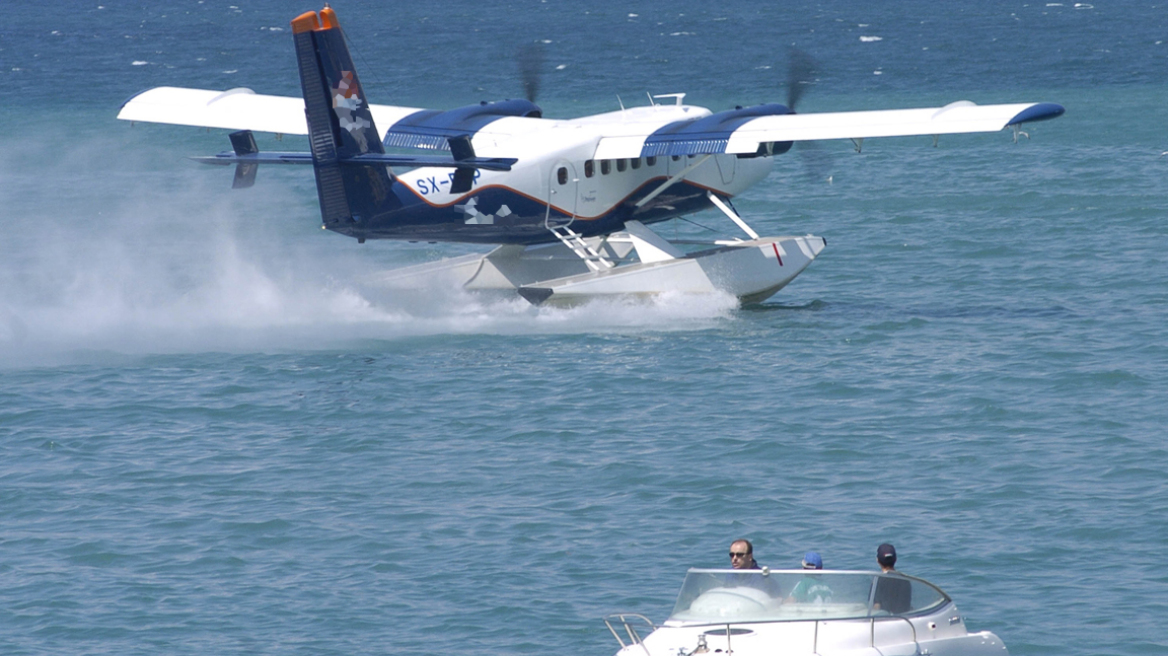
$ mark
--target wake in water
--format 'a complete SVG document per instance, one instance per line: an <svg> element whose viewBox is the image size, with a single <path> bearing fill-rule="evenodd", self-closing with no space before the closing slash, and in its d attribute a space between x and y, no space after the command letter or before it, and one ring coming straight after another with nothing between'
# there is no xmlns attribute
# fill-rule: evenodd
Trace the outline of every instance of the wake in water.
<svg viewBox="0 0 1168 656"><path fill-rule="evenodd" d="M310 181L262 170L267 179L249 191L231 192L227 176L180 161L170 153L132 151L116 144L92 143L58 160L42 161L31 171L19 147L0 166L0 173L14 181L0 196L9 211L8 234L0 249L0 359L11 361L95 350L127 353L342 348L355 341L435 334L515 334L704 328L731 315L738 303L730 296L665 295L649 299L603 300L572 308L534 307L516 295L483 296L437 280L426 289L392 292L365 287L359 282L375 271L417 263L419 246L381 242L365 245L314 229L319 217ZM457 246L429 248L426 258L460 254ZM113 172L104 169L110 148L119 154L122 166Z"/></svg>

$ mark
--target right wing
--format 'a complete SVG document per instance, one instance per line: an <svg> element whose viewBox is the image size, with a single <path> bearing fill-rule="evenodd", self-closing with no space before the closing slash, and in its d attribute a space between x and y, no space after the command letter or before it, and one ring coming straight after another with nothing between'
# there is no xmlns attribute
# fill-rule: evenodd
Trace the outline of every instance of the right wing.
<svg viewBox="0 0 1168 656"><path fill-rule="evenodd" d="M1063 107L1052 103L1027 103L988 105L980 106L968 101L958 101L942 107L912 109L800 114L760 117L741 126L730 139L727 152L736 153L754 152L760 143L829 139L847 139L988 132L1000 131L1012 125L1054 118L1064 113Z"/></svg>
<svg viewBox="0 0 1168 656"><path fill-rule="evenodd" d="M979 106L967 101L960 101L941 107L913 109L797 114L780 105L769 106L768 115L762 115L759 107L724 111L705 117L680 121L656 129L653 125L611 124L600 141L594 155L595 159L607 159L669 155L730 154L758 153L765 144L812 140L865 138L986 132L996 132L1011 126L1058 117L1064 113L1064 107L1051 103L1028 103Z"/></svg>

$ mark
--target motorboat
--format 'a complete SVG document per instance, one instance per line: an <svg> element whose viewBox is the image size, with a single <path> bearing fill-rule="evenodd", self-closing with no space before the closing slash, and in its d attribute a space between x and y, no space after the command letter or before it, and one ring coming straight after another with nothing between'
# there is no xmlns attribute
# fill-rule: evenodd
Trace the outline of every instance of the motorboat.
<svg viewBox="0 0 1168 656"><path fill-rule="evenodd" d="M940 588L922 579L893 572L822 570L762 570L689 569L670 617L660 627L641 614L621 613L608 616L604 621L621 646L616 656L688 656L699 654L791 656L816 654L822 656L1009 656L1003 641L990 631L970 632L952 599Z"/></svg>

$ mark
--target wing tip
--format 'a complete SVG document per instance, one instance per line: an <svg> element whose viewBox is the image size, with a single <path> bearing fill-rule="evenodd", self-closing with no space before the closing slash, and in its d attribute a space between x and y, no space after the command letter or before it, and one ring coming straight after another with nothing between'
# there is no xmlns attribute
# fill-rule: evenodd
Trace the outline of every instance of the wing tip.
<svg viewBox="0 0 1168 656"><path fill-rule="evenodd" d="M143 89L126 98L126 99L120 106L118 112L118 118L120 118L127 105L129 105L132 101L153 89Z"/></svg>
<svg viewBox="0 0 1168 656"><path fill-rule="evenodd" d="M1007 122L1007 125L1015 125L1027 122L1034 122L1053 119L1065 114L1065 108L1059 104L1053 103L1045 102L1032 105L1020 112Z"/></svg>

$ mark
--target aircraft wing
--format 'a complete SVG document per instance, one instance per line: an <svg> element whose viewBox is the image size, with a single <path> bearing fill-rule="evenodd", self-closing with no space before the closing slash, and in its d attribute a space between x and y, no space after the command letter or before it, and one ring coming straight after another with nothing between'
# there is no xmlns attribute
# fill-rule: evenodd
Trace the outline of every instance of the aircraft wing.
<svg viewBox="0 0 1168 656"><path fill-rule="evenodd" d="M941 107L912 109L802 114L787 113L786 107L776 105L773 114L758 116L758 109L731 110L686 123L681 122L640 134L629 134L627 129L621 129L622 134L602 137L595 153L595 159L607 159L663 155L744 154L759 152L760 145L795 141L996 132L1017 124L1054 118L1064 113L1064 107L1051 103L1027 103L978 106L968 101L960 101Z"/></svg>
<svg viewBox="0 0 1168 656"><path fill-rule="evenodd" d="M124 120L285 134L308 135L304 102L301 98L255 94L251 89L239 88L224 91L169 87L157 87L138 94L123 104L117 118ZM386 129L407 116L419 112L420 108L402 107L370 104L370 111L384 138Z"/></svg>
<svg viewBox="0 0 1168 656"><path fill-rule="evenodd" d="M122 120L285 134L308 135L304 102L301 98L257 94L249 88L237 88L224 91L171 87L157 87L140 93L124 103L117 117ZM387 146L444 150L449 150L448 140L453 137L474 135L484 148L491 148L495 141L541 129L559 121L522 116L536 106L524 101L505 101L497 103L484 103L449 111L427 110L419 108L370 104L369 109L380 136Z"/></svg>

